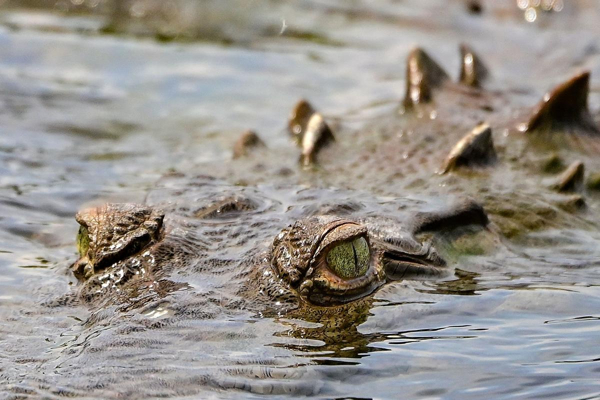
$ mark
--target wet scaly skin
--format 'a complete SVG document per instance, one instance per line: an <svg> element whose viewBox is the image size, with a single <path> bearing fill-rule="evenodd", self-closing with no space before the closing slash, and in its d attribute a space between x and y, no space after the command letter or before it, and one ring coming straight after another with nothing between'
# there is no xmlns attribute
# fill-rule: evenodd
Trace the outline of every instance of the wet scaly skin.
<svg viewBox="0 0 600 400"><path fill-rule="evenodd" d="M568 159L579 153L594 168L600 168L590 155L598 148L597 128L587 107L589 74L580 74L560 85L519 121L495 110L505 109L510 99L506 94L488 92L480 86L489 78L487 69L471 49L462 45L461 83L453 83L443 68L420 48L410 53L407 63L407 90L399 115L380 120L368 129L345 133L349 141L339 143L326 120L306 100L300 101L292 113L288 126L294 142L301 147L299 161L277 164L282 158L252 157L257 143L263 143L254 132L252 141L241 140L236 144L234 156L239 159L215 173L246 185L268 182L371 189L376 194L401 196L407 189L427 197L453 194L476 199L484 208L469 201L434 212L414 211L405 221L395 222L403 235L378 234L380 221L360 222L361 217L347 219L333 212L304 217L279 229L267 248L250 252L240 261L234 293L242 297L246 305L289 310L304 310L305 317L324 307L352 307L389 282L406 279L425 279L450 273L446 263L428 243L416 240L417 233L428 230L447 232L473 225L485 228L490 214L493 231L500 237L511 238L552 225L567 225L571 214L582 212L586 202L582 194L571 194L582 189L585 171L582 161L578 161L558 177L559 184L531 184L523 189L519 182L526 173L541 173L547 151L535 141L541 138L563 158ZM211 257L211 246L184 245L188 235L198 235L189 226L182 229L175 220L163 226L163 213L153 206L109 205L77 215L83 227L79 239L81 258L74 265L74 271L84 282L80 292L88 300L139 296L139 287L156 285L175 271L191 267L198 258ZM193 214L198 221L234 214L228 224L243 224L236 216L259 211L253 200L240 198L209 200L207 205ZM227 252L227 240L218 244L219 251ZM556 105L573 104L569 110ZM483 126L476 123L481 120L490 121ZM540 201L539 192L548 194Z"/></svg>

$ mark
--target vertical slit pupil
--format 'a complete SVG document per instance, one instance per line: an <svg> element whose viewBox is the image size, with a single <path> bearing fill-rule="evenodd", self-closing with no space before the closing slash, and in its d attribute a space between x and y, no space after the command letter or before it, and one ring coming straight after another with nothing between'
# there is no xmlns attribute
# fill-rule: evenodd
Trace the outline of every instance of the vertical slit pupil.
<svg viewBox="0 0 600 400"><path fill-rule="evenodd" d="M353 251L354 263L354 269L355 275L358 275L360 270L359 263L358 264L357 254L355 246L355 245L354 241L351 245Z"/></svg>
<svg viewBox="0 0 600 400"><path fill-rule="evenodd" d="M369 266L370 250L367 242L364 237L360 237L351 241L343 242L333 247L328 253L326 257L327 263L331 270L337 275L345 279L352 279L364 275L367 271Z"/></svg>

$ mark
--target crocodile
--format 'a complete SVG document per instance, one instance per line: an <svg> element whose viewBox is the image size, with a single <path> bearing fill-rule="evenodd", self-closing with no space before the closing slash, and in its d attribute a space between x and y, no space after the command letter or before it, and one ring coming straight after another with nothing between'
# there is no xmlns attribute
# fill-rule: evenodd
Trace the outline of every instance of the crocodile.
<svg viewBox="0 0 600 400"><path fill-rule="evenodd" d="M522 238L527 232L550 228L595 223L588 217L595 205L594 189L600 165L594 156L600 142L600 133L588 108L589 72L579 73L545 95L541 102L523 113L522 107L511 108L511 94L485 90L491 74L480 58L468 45L460 46L462 63L457 83L424 49L416 48L407 57L405 97L391 115L371 121L359 130L333 125L306 100L299 101L288 120L288 131L300 154L290 146L290 153L273 153L256 132L248 131L235 143L231 164L204 167L206 175L192 176L174 172L165 176L144 204L108 204L79 212L76 217L80 225L77 241L80 257L71 268L80 281L79 297L99 307L113 302L138 307L174 291L195 289L184 277L191 271L213 277L219 276L220 306L233 310L243 308L323 322L323 314L333 316L361 309L363 317L374 294L388 283L406 280L445 279L455 271L435 245L454 242L457 238L472 237L471 245L484 243L490 235L497 241ZM313 203L314 207L282 206L300 197ZM586 183L586 166L593 169ZM306 194L318 187L321 195Z"/></svg>

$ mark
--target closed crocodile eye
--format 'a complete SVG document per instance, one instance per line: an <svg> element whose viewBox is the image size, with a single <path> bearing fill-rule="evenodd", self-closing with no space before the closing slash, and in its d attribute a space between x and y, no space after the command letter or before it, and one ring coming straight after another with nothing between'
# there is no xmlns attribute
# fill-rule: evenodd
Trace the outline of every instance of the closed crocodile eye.
<svg viewBox="0 0 600 400"><path fill-rule="evenodd" d="M90 240L89 235L88 229L84 226L80 226L77 237L77 245L78 251L81 257L85 257L86 256L89 249Z"/></svg>
<svg viewBox="0 0 600 400"><path fill-rule="evenodd" d="M329 267L336 275L343 279L353 279L365 275L369 267L370 253L369 246L365 238L359 237L351 241L342 243L332 248L327 255L326 260Z"/></svg>

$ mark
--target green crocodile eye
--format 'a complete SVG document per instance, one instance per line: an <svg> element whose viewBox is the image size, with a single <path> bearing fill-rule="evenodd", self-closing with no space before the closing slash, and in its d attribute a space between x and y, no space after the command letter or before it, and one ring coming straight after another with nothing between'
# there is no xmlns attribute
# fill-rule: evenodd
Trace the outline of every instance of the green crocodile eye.
<svg viewBox="0 0 600 400"><path fill-rule="evenodd" d="M333 272L343 279L352 279L363 275L367 272L369 264L370 254L368 243L362 236L350 242L345 242L334 247L327 253L327 263Z"/></svg>
<svg viewBox="0 0 600 400"><path fill-rule="evenodd" d="M90 242L88 229L84 226L80 226L79 231L77 237L77 246L79 254L83 257L86 256L89 249L89 244Z"/></svg>

